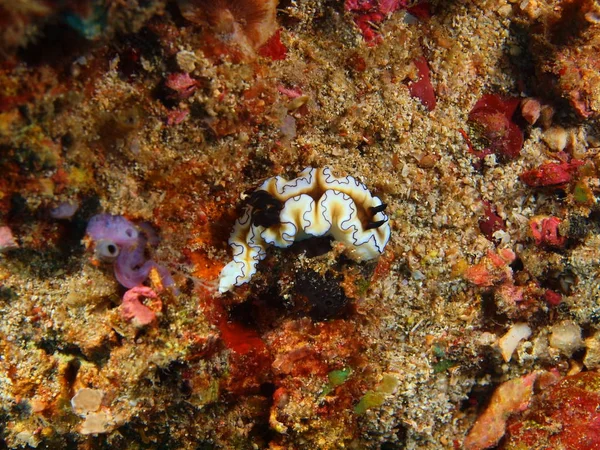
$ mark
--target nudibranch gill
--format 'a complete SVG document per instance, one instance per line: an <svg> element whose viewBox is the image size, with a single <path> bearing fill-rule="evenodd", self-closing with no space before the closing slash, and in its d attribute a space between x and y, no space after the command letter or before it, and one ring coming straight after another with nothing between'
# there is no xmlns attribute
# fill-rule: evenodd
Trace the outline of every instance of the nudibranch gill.
<svg viewBox="0 0 600 450"><path fill-rule="evenodd" d="M365 261L378 257L383 251L390 237L390 225L385 211L386 205L377 197L372 195L364 184L351 176L338 178L333 175L330 168L315 168L307 167L294 179L289 181L279 176L269 178L250 195L242 215L236 222L228 243L233 248L233 259L221 270L218 289L222 293L248 282L256 272L259 261L265 258L268 245L284 248L291 246L294 242L312 237L330 236L346 245L348 256L356 261Z"/></svg>

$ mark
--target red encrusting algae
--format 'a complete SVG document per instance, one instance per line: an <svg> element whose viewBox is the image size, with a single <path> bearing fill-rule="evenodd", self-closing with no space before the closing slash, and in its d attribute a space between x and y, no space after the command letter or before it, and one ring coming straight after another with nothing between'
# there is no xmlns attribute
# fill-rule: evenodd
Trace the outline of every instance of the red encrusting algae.
<svg viewBox="0 0 600 450"><path fill-rule="evenodd" d="M430 75L429 66L426 59L424 57L420 57L413 60L413 64L416 66L418 74L418 79L415 81L409 81L408 86L411 96L418 98L425 107L431 112L436 107L436 99L434 89L430 79Z"/></svg>
<svg viewBox="0 0 600 450"><path fill-rule="evenodd" d="M519 98L505 98L495 94L486 94L479 100L476 103L469 113L469 120L479 132L480 136L486 141L485 149L495 153L499 158L509 160L514 159L519 156L523 143L523 133L519 127L513 120L513 116L520 102Z"/></svg>
<svg viewBox="0 0 600 450"><path fill-rule="evenodd" d="M574 159L569 162L553 162L545 163L533 169L524 172L520 175L520 179L528 186L533 187L560 186L569 183L572 179L578 168L585 164L583 161Z"/></svg>

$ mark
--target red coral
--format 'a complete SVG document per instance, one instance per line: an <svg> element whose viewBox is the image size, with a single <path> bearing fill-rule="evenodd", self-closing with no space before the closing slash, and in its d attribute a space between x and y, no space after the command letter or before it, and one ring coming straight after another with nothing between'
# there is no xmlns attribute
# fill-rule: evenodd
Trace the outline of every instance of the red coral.
<svg viewBox="0 0 600 450"><path fill-rule="evenodd" d="M265 57L269 58L273 60L284 60L287 54L287 49L280 39L281 35L281 29L278 29L258 51L259 55Z"/></svg>
<svg viewBox="0 0 600 450"><path fill-rule="evenodd" d="M562 295L559 293L552 290L547 289L544 294L544 298L547 303L552 306L558 306L562 301Z"/></svg>
<svg viewBox="0 0 600 450"><path fill-rule="evenodd" d="M418 98L425 107L431 112L436 106L436 99L433 86L431 82L429 74L430 74L428 63L424 57L420 57L413 60L413 64L416 66L418 73L418 80L409 82L408 86L411 96Z"/></svg>
<svg viewBox="0 0 600 450"><path fill-rule="evenodd" d="M496 231L505 230L506 226L502 218L497 214L495 209L489 202L485 201L484 204L484 217L479 222L479 227L481 231L486 237L489 241L495 241L493 236Z"/></svg>
<svg viewBox="0 0 600 450"><path fill-rule="evenodd" d="M478 286L487 287L512 279L512 270L509 265L517 256L509 249L503 249L495 253L489 250L485 257L483 257L479 263L468 267L464 274L465 279L471 283Z"/></svg>
<svg viewBox="0 0 600 450"><path fill-rule="evenodd" d="M431 11L429 3L427 1L423 1L407 9L410 14L422 21L425 21L431 18Z"/></svg>
<svg viewBox="0 0 600 450"><path fill-rule="evenodd" d="M486 94L476 103L469 114L469 120L475 120L475 116L479 114L491 112L497 112L501 113L510 121L520 102L519 98L504 98L496 94Z"/></svg>
<svg viewBox="0 0 600 450"><path fill-rule="evenodd" d="M190 77L189 73L170 73L167 77L165 84L171 90L175 91L177 98L181 99L185 99L191 96L195 91L197 87L197 81Z"/></svg>
<svg viewBox="0 0 600 450"><path fill-rule="evenodd" d="M359 15L354 18L356 24L360 30L363 37L368 44L372 46L378 43L382 40L382 36L378 33L377 33L373 27L374 24L378 24L382 22L385 18L384 14L377 12L372 12Z"/></svg>
<svg viewBox="0 0 600 450"><path fill-rule="evenodd" d="M469 120L480 128L481 136L489 142L489 149L498 156L509 160L518 157L523 144L523 134L519 127L511 118L520 102L518 98L504 98L495 94L486 94L475 105L469 114Z"/></svg>
<svg viewBox="0 0 600 450"><path fill-rule="evenodd" d="M531 219L529 224L532 235L535 241L536 245L540 246L559 247L563 247L566 242L566 237L559 235L559 227L561 220L556 217L535 217Z"/></svg>
<svg viewBox="0 0 600 450"><path fill-rule="evenodd" d="M376 31L375 25L384 21L386 17L397 10L407 8L411 2L407 0L345 0L344 5L345 10L355 14L354 20L365 40L371 46L377 44L382 40L382 36ZM418 18L426 17L429 11L428 6L421 8L417 7L421 5L415 5L408 10ZM427 10L427 14L423 13Z"/></svg>
<svg viewBox="0 0 600 450"><path fill-rule="evenodd" d="M553 186L562 185L570 182L574 173L575 173L580 166L584 164L583 161L574 159L570 162L564 162L556 163L552 162L543 164L536 168L525 172L520 175L520 179L527 185L531 187Z"/></svg>
<svg viewBox="0 0 600 450"><path fill-rule="evenodd" d="M507 420L506 435L499 448L503 449L526 448L535 450L542 449L568 449L589 450L598 449L600 440L600 412L598 408L600 401L600 374L595 371L587 371L566 377L557 383L550 386L540 387L540 392L534 396L531 407L522 414L515 415Z"/></svg>

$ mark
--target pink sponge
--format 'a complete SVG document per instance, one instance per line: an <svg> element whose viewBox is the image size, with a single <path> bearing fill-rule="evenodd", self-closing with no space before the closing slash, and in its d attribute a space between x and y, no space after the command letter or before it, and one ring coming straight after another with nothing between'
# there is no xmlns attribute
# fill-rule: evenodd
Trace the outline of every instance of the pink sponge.
<svg viewBox="0 0 600 450"><path fill-rule="evenodd" d="M139 286L128 290L124 295L120 310L121 315L125 320L133 322L135 326L140 327L149 325L156 321L156 312L162 311L162 302L155 292L151 288L144 286ZM141 302L143 296L146 300L146 304Z"/></svg>

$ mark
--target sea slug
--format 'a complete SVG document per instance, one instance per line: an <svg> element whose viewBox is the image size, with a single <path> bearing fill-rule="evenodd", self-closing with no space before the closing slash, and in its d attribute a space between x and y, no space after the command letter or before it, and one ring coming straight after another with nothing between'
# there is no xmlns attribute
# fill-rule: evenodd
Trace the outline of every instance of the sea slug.
<svg viewBox="0 0 600 450"><path fill-rule="evenodd" d="M338 178L333 175L330 168L314 168L308 167L301 172L298 178L289 181L279 176L268 179L250 195L242 215L236 222L228 243L233 248L233 260L226 265L221 272L219 282L219 291L223 293L248 282L256 272L258 262L266 257L266 249L269 244L282 248L287 248L297 241L313 237L330 236L346 245L348 256L356 261L364 261L379 257L390 237L390 226L385 211L386 205L377 197L372 196L367 187L352 176Z"/></svg>

